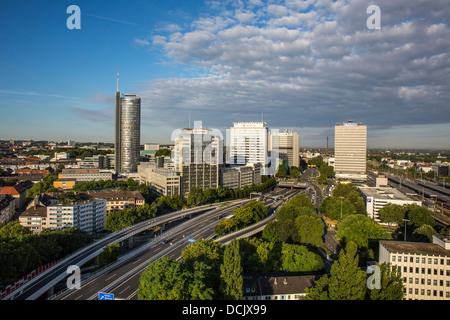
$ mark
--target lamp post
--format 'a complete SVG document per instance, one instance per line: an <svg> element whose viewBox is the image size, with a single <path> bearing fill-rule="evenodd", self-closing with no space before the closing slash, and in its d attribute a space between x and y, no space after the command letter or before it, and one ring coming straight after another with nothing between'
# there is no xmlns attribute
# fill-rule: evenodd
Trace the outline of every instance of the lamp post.
<svg viewBox="0 0 450 320"><path fill-rule="evenodd" d="M404 241L406 241L406 228L407 222L410 220L406 219L402 219L405 223L405 230L404 237Z"/></svg>
<svg viewBox="0 0 450 320"><path fill-rule="evenodd" d="M339 197L341 200L341 204L340 217L342 220L342 199L345 198L341 196Z"/></svg>

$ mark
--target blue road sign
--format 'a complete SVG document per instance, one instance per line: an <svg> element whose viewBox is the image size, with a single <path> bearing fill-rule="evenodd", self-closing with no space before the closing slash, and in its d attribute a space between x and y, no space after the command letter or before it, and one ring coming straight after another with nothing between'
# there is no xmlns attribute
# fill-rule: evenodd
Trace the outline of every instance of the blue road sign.
<svg viewBox="0 0 450 320"><path fill-rule="evenodd" d="M105 293L103 292L99 292L98 295L98 300L114 300L114 294Z"/></svg>

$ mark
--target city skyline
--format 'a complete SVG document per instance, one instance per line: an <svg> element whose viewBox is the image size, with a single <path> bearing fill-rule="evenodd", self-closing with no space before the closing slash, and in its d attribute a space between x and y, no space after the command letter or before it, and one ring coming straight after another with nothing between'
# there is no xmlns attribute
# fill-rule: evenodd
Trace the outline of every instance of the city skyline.
<svg viewBox="0 0 450 320"><path fill-rule="evenodd" d="M242 1L168 1L163 3L134 1L119 3L76 1L81 11L81 30L69 30L66 25L68 2L53 1L43 5L28 1L20 2L7 1L3 3L0 25L5 32L0 38L5 45L0 55L0 112L0 139L66 140L114 142L114 95L117 69L120 73L120 91L126 94L137 94L142 100L141 142L173 143L170 138L173 129L186 127L194 121L202 121L205 126L225 131L238 121L264 121L273 129L291 129L300 135L300 147L325 147L327 138L334 140L334 124L352 119L367 125L367 148L438 148L449 149L450 117L448 106L450 99L450 31L447 19L450 9L442 2L412 4L406 1L381 1L377 4L381 10L381 30L370 30L367 26L369 1L268 1L250 0Z"/></svg>

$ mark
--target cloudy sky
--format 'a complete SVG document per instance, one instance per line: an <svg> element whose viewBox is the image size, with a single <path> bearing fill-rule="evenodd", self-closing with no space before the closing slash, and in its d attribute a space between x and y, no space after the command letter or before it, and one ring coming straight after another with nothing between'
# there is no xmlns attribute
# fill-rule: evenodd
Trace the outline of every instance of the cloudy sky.
<svg viewBox="0 0 450 320"><path fill-rule="evenodd" d="M116 88L116 72L120 71L120 88L122 92L138 94L142 100L141 142L169 143L172 130L200 121L207 127L225 131L235 121L266 121L269 128L282 130L291 128L299 133L301 147L325 146L327 137L333 147L334 124L351 119L368 125L368 147L442 148L450 149L450 4L448 0L393 0L366 1L362 0L210 1L22 1L4 0L0 5L0 113L0 139L47 139L85 141L114 141L114 92ZM77 4L81 11L81 29L69 30L65 23L70 16L65 10L72 4ZM373 3L380 8L380 29L367 28L375 13L366 9Z"/></svg>

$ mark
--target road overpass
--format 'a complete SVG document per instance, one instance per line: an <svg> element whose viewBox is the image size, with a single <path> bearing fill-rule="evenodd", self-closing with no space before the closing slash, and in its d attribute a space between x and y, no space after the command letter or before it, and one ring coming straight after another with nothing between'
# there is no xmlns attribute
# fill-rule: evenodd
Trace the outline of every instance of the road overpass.
<svg viewBox="0 0 450 320"><path fill-rule="evenodd" d="M119 261L98 273L93 275L89 278L83 280L81 288L69 290L55 296L51 299L64 300L96 300L99 292L106 292L114 294L117 297L127 300L133 300L137 299L136 293L139 286L140 275L148 265L148 263L164 256L168 256L178 260L181 256L182 250L194 240L203 239L212 239L215 235L214 229L217 224L231 214L239 206L243 205L250 200L246 200L219 207L183 222L152 239L145 244L126 255L119 258ZM275 203L272 199L268 198L266 204ZM286 190L284 193L289 192L296 193L296 191L290 191ZM168 241L163 244L163 240ZM284 202L281 199L279 203Z"/></svg>
<svg viewBox="0 0 450 320"><path fill-rule="evenodd" d="M147 220L118 232L113 233L87 246L82 248L66 257L57 264L35 278L26 283L16 290L8 295L2 300L34 300L38 298L48 291L51 291L55 285L67 276L67 270L69 266L74 265L81 267L87 262L91 260L101 253L105 247L114 243L119 243L148 229L159 225L163 225L179 219L213 210L223 204L221 203L216 203L178 211ZM244 202L249 200L240 200L236 202Z"/></svg>

